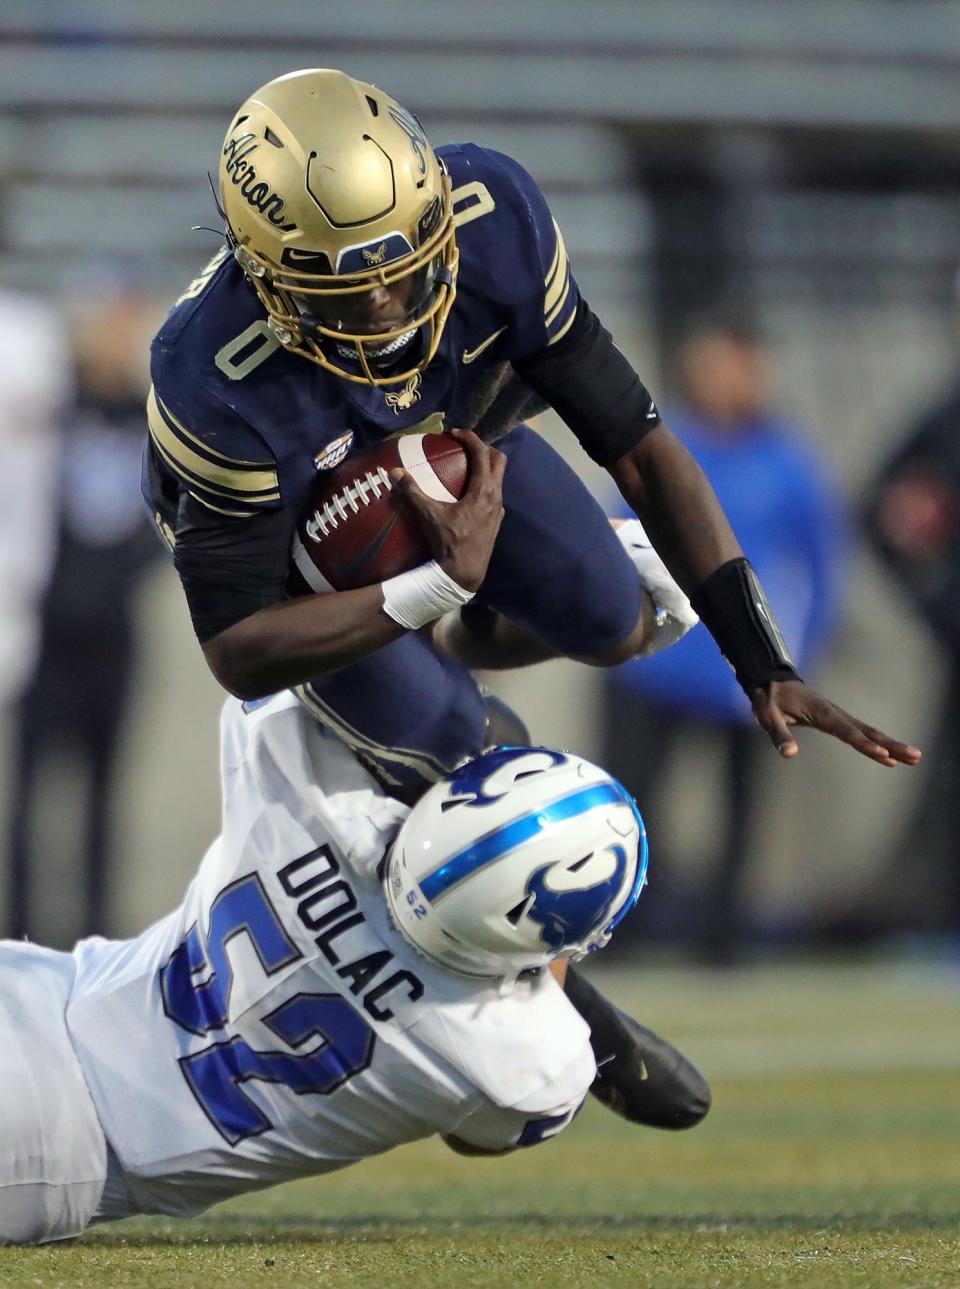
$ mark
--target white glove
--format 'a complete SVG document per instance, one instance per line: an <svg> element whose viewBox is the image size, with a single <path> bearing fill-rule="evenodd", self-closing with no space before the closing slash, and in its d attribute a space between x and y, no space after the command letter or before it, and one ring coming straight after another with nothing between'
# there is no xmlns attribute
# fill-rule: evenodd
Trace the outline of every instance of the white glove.
<svg viewBox="0 0 960 1289"><path fill-rule="evenodd" d="M650 542L639 519L631 519L620 524L615 529L617 536L638 572L642 586L652 599L656 609L656 631L637 656L647 657L679 641L699 620L687 597L671 575Z"/></svg>

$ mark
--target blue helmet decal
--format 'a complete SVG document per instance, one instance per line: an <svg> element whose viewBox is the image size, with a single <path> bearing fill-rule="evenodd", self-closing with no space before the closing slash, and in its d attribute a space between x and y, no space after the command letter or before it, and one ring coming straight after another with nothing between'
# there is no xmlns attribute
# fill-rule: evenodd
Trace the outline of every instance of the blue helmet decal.
<svg viewBox="0 0 960 1289"><path fill-rule="evenodd" d="M549 872L558 866L555 862L546 864L532 873L527 886L527 893L534 896L533 905L527 910L527 916L542 927L541 939L552 950L560 950L565 947L579 944L603 927L609 916L610 908L621 888L627 866L627 853L623 846L615 845L610 848L616 859L614 870L610 876L586 888L556 891L549 887L546 880Z"/></svg>
<svg viewBox="0 0 960 1289"><path fill-rule="evenodd" d="M472 806L486 806L498 801L512 787L512 783L494 794L488 794L485 789L488 781L499 769L513 761L534 753L540 753L550 756L554 766L562 765L567 759L563 754L542 747L508 747L504 746L471 760L448 777L450 796L441 808L445 809L454 804L464 804ZM541 772L532 769L531 774Z"/></svg>
<svg viewBox="0 0 960 1289"><path fill-rule="evenodd" d="M489 832L449 858L421 879L420 886L423 895L428 902L433 903L460 882L524 844L536 838L547 828L601 806L624 804L623 791L616 783L607 782L576 790Z"/></svg>

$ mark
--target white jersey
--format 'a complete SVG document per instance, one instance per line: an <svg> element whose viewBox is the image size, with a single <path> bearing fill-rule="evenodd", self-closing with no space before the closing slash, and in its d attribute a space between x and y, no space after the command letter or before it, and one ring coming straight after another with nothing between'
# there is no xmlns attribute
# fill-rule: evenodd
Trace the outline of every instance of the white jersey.
<svg viewBox="0 0 960 1289"><path fill-rule="evenodd" d="M578 1109L595 1074L588 1029L547 971L507 989L452 974L420 956L389 920L376 868L408 809L384 795L344 746L322 730L294 698L283 695L247 711L234 699L225 705L221 734L223 830L207 853L181 907L131 942L84 940L73 950L78 972L67 1013L69 1030L110 1146L121 1167L130 1211L191 1214L240 1191L338 1168L411 1140L442 1132L490 1149L533 1143L562 1129Z"/></svg>

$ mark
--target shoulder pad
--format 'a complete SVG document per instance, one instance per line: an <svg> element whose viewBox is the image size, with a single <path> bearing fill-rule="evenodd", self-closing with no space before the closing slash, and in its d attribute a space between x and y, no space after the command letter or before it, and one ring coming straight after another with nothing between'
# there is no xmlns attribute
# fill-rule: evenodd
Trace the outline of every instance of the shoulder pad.
<svg viewBox="0 0 960 1289"><path fill-rule="evenodd" d="M221 356L230 343L244 340L244 324L263 325L262 311L226 247L220 250L179 297L151 346L152 386L147 405L150 437L160 463L200 503L216 513L243 518L281 503L281 494L275 454L228 396L232 377L224 372Z"/></svg>
<svg viewBox="0 0 960 1289"><path fill-rule="evenodd" d="M447 1060L495 1105L535 1112L583 1094L583 1081L591 1082L592 1053L589 1044L590 1030L550 975L546 973L529 981L519 981L507 995L497 996L493 987L482 1001L474 987L458 1001L451 1000L423 1015L415 1028L418 1037Z"/></svg>
<svg viewBox="0 0 960 1289"><path fill-rule="evenodd" d="M246 517L280 504L281 496L276 462L268 453L262 441L248 425L223 405L204 406L201 391L188 391L186 397L178 395L175 388L167 395L162 373L155 373L155 384L148 395L147 412L150 438L162 463L199 502L214 512L237 517ZM229 443L230 452L223 452L218 445L223 442Z"/></svg>
<svg viewBox="0 0 960 1289"><path fill-rule="evenodd" d="M454 217L461 256L460 277L462 285L522 307L525 335L512 337L519 352L532 352L560 340L574 320L579 294L571 273L562 235L537 184L523 166L504 154L469 143L439 149L452 178Z"/></svg>
<svg viewBox="0 0 960 1289"><path fill-rule="evenodd" d="M229 247L223 246L210 259L177 298L157 334L156 342L163 344L174 344L180 333L194 315L209 293L212 285L224 272L232 260Z"/></svg>

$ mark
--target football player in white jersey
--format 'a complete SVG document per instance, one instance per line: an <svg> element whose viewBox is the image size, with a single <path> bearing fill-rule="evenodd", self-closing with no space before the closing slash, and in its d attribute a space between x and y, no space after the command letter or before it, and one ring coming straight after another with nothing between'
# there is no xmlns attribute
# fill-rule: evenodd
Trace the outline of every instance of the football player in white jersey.
<svg viewBox="0 0 960 1289"><path fill-rule="evenodd" d="M180 907L132 941L83 940L70 955L19 942L0 944L0 1239L35 1243L77 1235L92 1223L142 1213L189 1215L243 1191L334 1169L437 1132L456 1150L487 1154L533 1145L563 1130L580 1107L596 1073L589 1029L556 981L566 961L603 945L640 894L646 875L646 844L641 816L625 790L600 769L572 755L536 748L495 749L438 783L411 809L386 796L348 749L318 725L292 696L251 704L228 700L221 729L222 825Z"/></svg>

